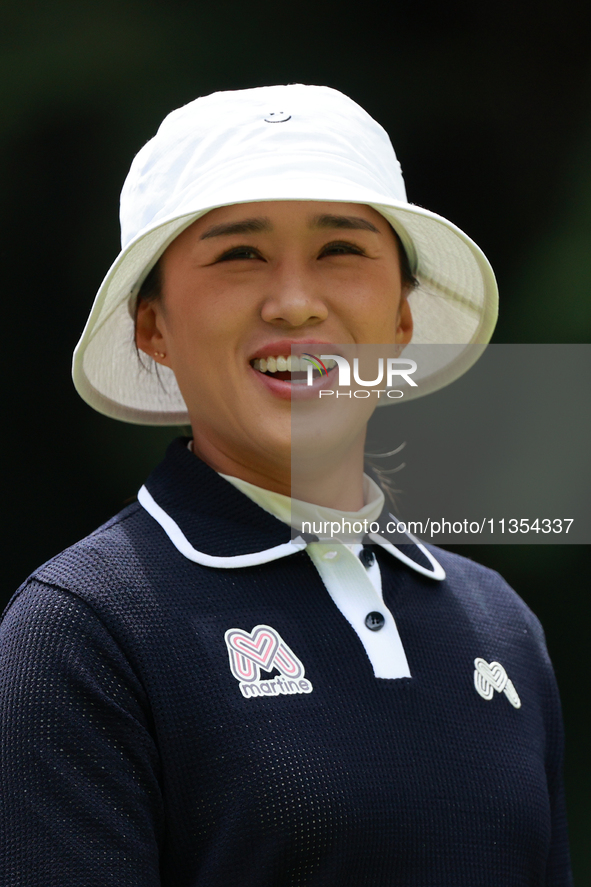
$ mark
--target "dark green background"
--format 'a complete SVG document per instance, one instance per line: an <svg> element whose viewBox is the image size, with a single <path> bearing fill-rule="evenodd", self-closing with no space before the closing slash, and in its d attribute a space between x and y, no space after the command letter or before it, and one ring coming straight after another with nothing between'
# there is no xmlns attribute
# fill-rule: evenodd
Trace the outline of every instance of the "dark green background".
<svg viewBox="0 0 591 887"><path fill-rule="evenodd" d="M3 359L5 600L35 566L97 526L132 496L174 432L126 426L98 415L77 398L69 379L70 355L85 322L94 292L118 250L117 199L131 159L169 110L200 95L220 89L299 81L332 85L351 95L388 129L401 160L411 200L443 214L464 229L484 248L497 272L501 291L501 316L495 342L588 342L591 331L591 98L590 14L585 3L364 3L198 2L138 0L3 2L0 32L1 270L2 302L0 336ZM542 619L562 691L567 735L566 779L576 883L591 884L589 837L591 814L587 681L590 558L587 546L467 546L462 552L500 570Z"/></svg>

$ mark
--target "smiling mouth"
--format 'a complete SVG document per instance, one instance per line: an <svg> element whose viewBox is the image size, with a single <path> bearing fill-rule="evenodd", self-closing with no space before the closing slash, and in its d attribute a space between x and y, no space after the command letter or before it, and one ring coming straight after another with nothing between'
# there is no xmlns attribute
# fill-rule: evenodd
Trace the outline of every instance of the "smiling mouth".
<svg viewBox="0 0 591 887"><path fill-rule="evenodd" d="M312 368L313 380L325 375L323 371L313 364L311 360L303 356L292 355L286 356L281 355L275 356L270 355L265 358L256 359L251 361L251 366L257 371L264 375L271 376L277 380L290 382L294 384L306 384L310 367ZM336 361L329 359L322 363L328 371L336 366Z"/></svg>

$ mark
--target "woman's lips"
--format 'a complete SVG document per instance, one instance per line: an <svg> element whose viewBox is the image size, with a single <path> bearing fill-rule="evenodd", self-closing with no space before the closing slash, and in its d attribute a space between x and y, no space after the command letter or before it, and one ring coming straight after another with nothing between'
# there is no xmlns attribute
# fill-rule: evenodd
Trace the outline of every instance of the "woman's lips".
<svg viewBox="0 0 591 887"><path fill-rule="evenodd" d="M293 357L308 355L312 352L317 353L327 353L327 349L332 349L333 345L329 342L311 338L307 340L297 340L285 339L270 341L261 346L251 353L249 360L252 363L255 359L268 358L271 356L275 358L282 356L286 359L290 355Z"/></svg>

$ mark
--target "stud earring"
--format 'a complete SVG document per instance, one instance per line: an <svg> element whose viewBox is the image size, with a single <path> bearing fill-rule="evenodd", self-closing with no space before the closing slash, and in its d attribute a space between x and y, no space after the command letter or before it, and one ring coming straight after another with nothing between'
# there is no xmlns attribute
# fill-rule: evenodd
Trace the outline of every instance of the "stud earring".
<svg viewBox="0 0 591 887"><path fill-rule="evenodd" d="M154 355L157 357L162 358L166 357L166 354L162 352L154 352Z"/></svg>

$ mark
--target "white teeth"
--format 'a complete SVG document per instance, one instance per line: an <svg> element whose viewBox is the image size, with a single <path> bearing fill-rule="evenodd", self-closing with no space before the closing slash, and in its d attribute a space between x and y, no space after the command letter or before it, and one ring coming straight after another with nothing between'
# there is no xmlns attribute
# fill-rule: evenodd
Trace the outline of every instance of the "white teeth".
<svg viewBox="0 0 591 887"><path fill-rule="evenodd" d="M271 373L280 372L306 372L310 363L307 358L294 355L284 356L281 355L277 356L268 356L267 358L255 359L253 362L253 368L263 373L267 372ZM330 370L336 366L336 361L333 359L327 359L324 363L327 369Z"/></svg>

